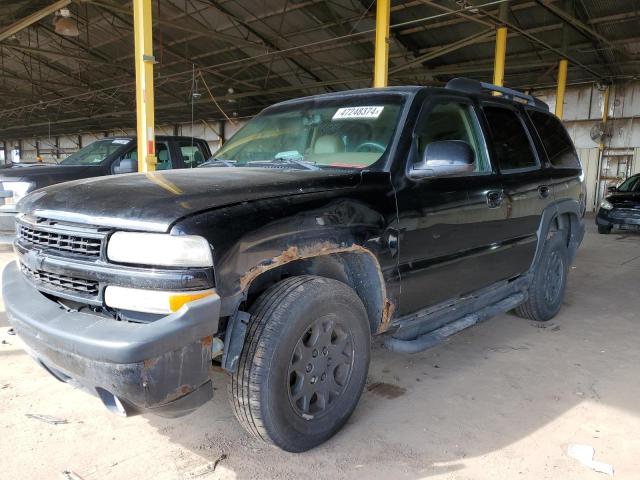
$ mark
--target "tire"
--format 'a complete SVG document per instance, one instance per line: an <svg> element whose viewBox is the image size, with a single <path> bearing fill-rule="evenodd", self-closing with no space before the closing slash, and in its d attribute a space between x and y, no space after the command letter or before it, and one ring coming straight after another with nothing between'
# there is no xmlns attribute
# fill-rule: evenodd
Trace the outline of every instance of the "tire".
<svg viewBox="0 0 640 480"><path fill-rule="evenodd" d="M233 375L229 387L230 399L236 417L246 430L257 438L290 452L303 452L323 443L341 429L355 409L364 387L369 365L371 335L367 315L363 304L354 291L344 283L321 277L305 275L285 279L266 290L250 308L251 318L237 370Z"/></svg>
<svg viewBox="0 0 640 480"><path fill-rule="evenodd" d="M550 232L551 236L546 240L540 260L534 274L533 279L528 291L528 300L514 310L517 315L534 321L543 322L550 320L559 312L563 301L567 282L568 264L568 252L565 237L561 231Z"/></svg>
<svg viewBox="0 0 640 480"><path fill-rule="evenodd" d="M598 225L598 233L601 234L610 234L612 230L612 227L610 226L604 226Z"/></svg>

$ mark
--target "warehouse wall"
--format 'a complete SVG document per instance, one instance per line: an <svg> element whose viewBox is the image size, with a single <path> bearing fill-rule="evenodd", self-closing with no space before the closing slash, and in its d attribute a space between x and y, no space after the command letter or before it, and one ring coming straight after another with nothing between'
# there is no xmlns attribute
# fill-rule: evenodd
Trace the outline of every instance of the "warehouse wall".
<svg viewBox="0 0 640 480"><path fill-rule="evenodd" d="M117 129L79 135L69 135L50 138L46 137L22 139L10 139L6 140L7 151L6 156L7 162L11 161L13 150L21 150L21 162L35 162L38 152L45 163L54 163L59 159L63 159L80 148L106 136L134 136L136 133L135 129ZM156 126L156 135L175 135L192 136L205 139L209 144L213 153L220 147L220 131L222 127L221 122L214 121L210 122L200 121L190 123ZM233 123L225 122L224 129L224 138L229 139L246 121L238 120ZM4 161L6 155L0 142L0 162Z"/></svg>
<svg viewBox="0 0 640 480"><path fill-rule="evenodd" d="M576 146L584 168L587 187L587 208L593 212L609 185L615 185L628 176L640 172L640 96L640 81L633 82L612 86L610 96L609 117L603 142L604 150L601 158L598 140L592 140L591 135L593 129L597 129L602 117L604 102L604 92L593 85L569 88L565 96L564 115L563 121ZM533 92L549 104L551 111L555 111L556 94L555 90ZM602 161L601 181L598 187L598 166Z"/></svg>
<svg viewBox="0 0 640 480"><path fill-rule="evenodd" d="M635 148L640 147L640 122L638 118L640 114L640 81L613 86L610 95L609 116L611 124L609 134L605 141L605 148ZM602 117L604 98L604 93L592 84L579 87L568 88L565 96L564 115L563 120L578 149L596 147L597 143L590 138L590 132L594 125L599 124ZM551 111L555 110L556 95L555 90L535 91L534 94L549 104Z"/></svg>

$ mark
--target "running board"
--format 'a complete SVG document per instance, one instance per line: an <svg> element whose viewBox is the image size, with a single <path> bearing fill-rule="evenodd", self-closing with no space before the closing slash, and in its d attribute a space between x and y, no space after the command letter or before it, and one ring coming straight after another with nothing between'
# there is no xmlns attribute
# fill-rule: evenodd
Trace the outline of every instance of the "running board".
<svg viewBox="0 0 640 480"><path fill-rule="evenodd" d="M437 329L419 336L414 339L406 340L395 338L390 336L386 337L384 343L385 347L392 351L402 353L418 353L434 346L440 343L448 337L499 314L511 310L526 300L527 296L525 292L519 292L481 309L475 312L453 321Z"/></svg>

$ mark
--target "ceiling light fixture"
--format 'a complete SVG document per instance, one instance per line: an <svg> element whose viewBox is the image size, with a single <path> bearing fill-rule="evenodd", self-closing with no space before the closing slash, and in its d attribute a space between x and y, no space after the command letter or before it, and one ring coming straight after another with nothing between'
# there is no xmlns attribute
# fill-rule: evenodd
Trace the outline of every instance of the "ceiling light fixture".
<svg viewBox="0 0 640 480"><path fill-rule="evenodd" d="M79 36L79 31L76 23L71 17L71 13L69 9L65 8L58 11L55 16L53 22L55 32L61 35L75 37Z"/></svg>

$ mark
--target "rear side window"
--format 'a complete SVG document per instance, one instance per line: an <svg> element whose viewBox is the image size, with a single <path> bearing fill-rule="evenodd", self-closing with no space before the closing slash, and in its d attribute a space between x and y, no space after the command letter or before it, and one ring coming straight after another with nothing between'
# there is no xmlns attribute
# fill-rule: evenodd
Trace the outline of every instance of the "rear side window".
<svg viewBox="0 0 640 480"><path fill-rule="evenodd" d="M537 167L538 163L526 130L518 114L514 111L509 109L490 106L484 107L484 112L491 131L494 147L498 163L502 171L519 170Z"/></svg>
<svg viewBox="0 0 640 480"><path fill-rule="evenodd" d="M205 162L207 160L205 152L201 142L181 141L177 143L181 154L186 168L194 168Z"/></svg>
<svg viewBox="0 0 640 480"><path fill-rule="evenodd" d="M579 160L572 142L566 131L560 121L552 115L534 111L529 111L528 113L541 140L549 160L554 167L561 168L580 168Z"/></svg>

